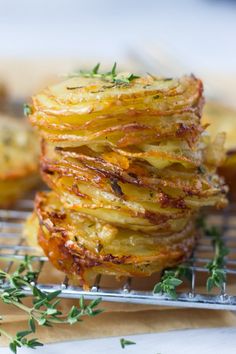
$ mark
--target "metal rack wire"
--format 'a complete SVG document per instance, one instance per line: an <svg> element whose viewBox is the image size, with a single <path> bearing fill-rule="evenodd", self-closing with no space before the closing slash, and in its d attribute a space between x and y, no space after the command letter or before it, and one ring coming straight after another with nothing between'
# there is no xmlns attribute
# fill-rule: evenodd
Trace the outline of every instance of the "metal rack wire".
<svg viewBox="0 0 236 354"><path fill-rule="evenodd" d="M49 292L57 290L61 290L60 297L74 299L78 298L82 295L87 299L92 299L99 296L105 301L142 304L199 308L236 310L236 205L232 204L222 213L213 212L208 215L208 222L212 223L221 228L223 237L226 244L230 249L230 253L226 260L226 266L227 282L219 289L212 294L206 292L203 279L206 278L208 270L204 266L209 262L214 251L210 241L206 237L201 239L192 257L191 261L192 279L190 283L184 283L177 295L177 299L172 299L165 295L153 294L152 289L160 274L149 280L147 285L143 286L143 281L129 278L121 282L109 279L105 279L106 277L99 275L95 279L90 291L84 291L81 287L71 285L67 277L57 276L49 283L46 281L48 272L47 268L50 267L50 273L52 268L45 256L37 255L34 258L35 265L39 271L39 275L37 281L37 285L41 290ZM22 227L33 206L33 200L20 200L14 210L6 210L0 209L0 267L6 271L11 271L18 262L24 258L24 255L29 253L33 254L36 250L26 244L22 232ZM30 296L30 290L25 287L24 292ZM4 289L4 284L0 284L0 291Z"/></svg>

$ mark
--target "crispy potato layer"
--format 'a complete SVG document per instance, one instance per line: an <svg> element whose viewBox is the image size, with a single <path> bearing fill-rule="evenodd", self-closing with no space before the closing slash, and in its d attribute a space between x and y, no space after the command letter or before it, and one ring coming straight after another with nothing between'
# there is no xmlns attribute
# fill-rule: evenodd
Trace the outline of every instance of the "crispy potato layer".
<svg viewBox="0 0 236 354"><path fill-rule="evenodd" d="M48 193L41 193L37 195L35 205L35 215L28 221L26 233L30 239L30 243L38 237L38 241L45 253L58 270L62 270L72 277L78 276L84 285L88 284L96 274L100 272L118 276L147 276L154 272L181 262L189 256L195 244L196 238L196 234L194 228L194 218L189 218L187 223L180 232L174 234L170 232L150 234L113 226L101 220L95 220L90 217L70 211L64 207L54 192Z"/></svg>
<svg viewBox="0 0 236 354"><path fill-rule="evenodd" d="M147 76L124 81L125 73L114 80L93 73L86 77L76 76L44 90L33 98L31 121L38 129L42 138L40 166L43 179L54 192L38 195L35 202L35 211L27 224L27 229L32 230L40 245L55 267L63 271L74 280L79 279L85 287L89 285L96 274L100 273L118 276L147 276L155 272L178 264L190 255L195 244L196 236L194 221L200 208L208 206L224 207L227 203L226 195L227 187L215 171L224 159L224 134L218 134L213 141L200 122L203 101L201 81L192 76L186 76L179 79L166 79Z"/></svg>

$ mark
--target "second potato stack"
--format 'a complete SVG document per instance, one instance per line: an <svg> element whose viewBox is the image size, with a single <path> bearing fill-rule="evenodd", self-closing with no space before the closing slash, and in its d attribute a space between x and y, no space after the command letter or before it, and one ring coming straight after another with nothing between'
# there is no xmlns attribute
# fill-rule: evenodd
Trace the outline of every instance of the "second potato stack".
<svg viewBox="0 0 236 354"><path fill-rule="evenodd" d="M30 119L33 125L38 127L42 138L41 172L44 179L53 192L37 194L35 205L35 211L27 225L32 237L37 236L40 245L54 266L68 274L72 278L79 279L84 286L88 286L97 273L108 274L119 276L147 276L158 270L178 264L190 255L196 242L195 218L202 206L224 207L227 202L225 197L226 189L223 182L216 173L216 169L224 157L223 149L224 135L220 133L213 142L200 123L203 102L201 81L192 76L175 79L161 79L150 75L138 77L128 73L116 74L115 65L110 73L100 74L97 65L92 72L82 72L54 86L48 88L33 98L32 112Z"/></svg>

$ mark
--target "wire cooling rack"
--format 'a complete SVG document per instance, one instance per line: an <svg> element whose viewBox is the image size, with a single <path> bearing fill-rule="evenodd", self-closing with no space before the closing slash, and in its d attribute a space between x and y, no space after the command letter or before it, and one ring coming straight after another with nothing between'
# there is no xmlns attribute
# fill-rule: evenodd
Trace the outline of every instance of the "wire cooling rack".
<svg viewBox="0 0 236 354"><path fill-rule="evenodd" d="M223 285L221 289L215 289L212 294L207 293L205 285L208 274L208 271L205 266L211 260L214 251L210 240L206 237L201 238L190 261L190 265L192 272L192 277L191 282L186 282L181 286L176 299L173 299L163 294L153 294L152 290L155 284L160 278L161 274L157 274L147 279L141 279L129 278L118 281L111 277L98 275L94 280L93 285L89 291L84 291L81 287L70 284L69 280L61 273L56 271L49 263L45 256L38 255L35 249L27 245L24 239L22 231L24 221L30 213L33 207L33 200L20 200L13 210L6 210L0 209L0 268L8 272L13 271L26 254L36 254L34 258L35 268L39 271L39 275L37 279L37 285L42 291L51 292L57 290L61 290L60 297L67 298L76 299L83 295L85 299L92 299L99 296L105 301L154 305L159 306L173 306L199 308L236 310L236 204L232 204L227 207L223 213L214 211L207 215L208 223L220 227L225 243L230 249L230 253L227 257L226 262L226 268L227 280ZM31 295L30 290L25 287L24 291L26 295ZM0 284L0 291L4 291L4 284Z"/></svg>

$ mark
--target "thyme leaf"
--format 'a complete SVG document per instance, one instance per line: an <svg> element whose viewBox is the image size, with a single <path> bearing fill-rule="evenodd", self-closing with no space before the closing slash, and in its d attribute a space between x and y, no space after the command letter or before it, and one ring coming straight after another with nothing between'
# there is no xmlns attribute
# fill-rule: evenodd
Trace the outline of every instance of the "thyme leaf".
<svg viewBox="0 0 236 354"><path fill-rule="evenodd" d="M112 67L110 71L104 73L100 73L99 71L100 67L100 63L97 63L95 67L90 71L86 71L82 70L76 72L70 75L72 77L81 76L79 77L95 78L99 78L105 81L107 81L115 84L118 85L128 84L139 77L140 76L130 73L117 73L116 68L117 70L117 63L115 62Z"/></svg>
<svg viewBox="0 0 236 354"><path fill-rule="evenodd" d="M30 105L26 104L24 104L23 107L23 112L26 117L32 114L32 107Z"/></svg>
<svg viewBox="0 0 236 354"><path fill-rule="evenodd" d="M191 275L191 270L188 266L183 264L179 266L174 269L169 270L165 270L160 280L154 287L153 292L154 294L163 293L169 296L174 299L178 298L177 297L176 288L182 284L183 282L182 278L185 277L188 279L190 278L191 280L192 273Z"/></svg>
<svg viewBox="0 0 236 354"><path fill-rule="evenodd" d="M124 338L121 338L120 340L120 344L123 350L126 346L131 345L135 345L136 343L136 342L128 340Z"/></svg>

